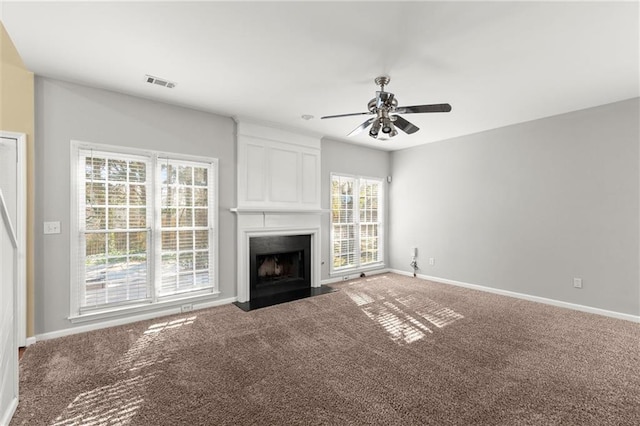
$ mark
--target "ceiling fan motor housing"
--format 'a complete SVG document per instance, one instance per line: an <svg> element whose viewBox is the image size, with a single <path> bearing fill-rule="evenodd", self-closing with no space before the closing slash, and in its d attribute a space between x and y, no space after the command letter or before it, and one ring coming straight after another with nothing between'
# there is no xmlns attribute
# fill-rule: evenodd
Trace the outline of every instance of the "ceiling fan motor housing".
<svg viewBox="0 0 640 426"><path fill-rule="evenodd" d="M393 112L396 108L398 104L398 102L393 93L388 92L384 92L378 91L376 98L371 99L368 104L368 110L372 113L376 114L378 109L386 108L389 112Z"/></svg>

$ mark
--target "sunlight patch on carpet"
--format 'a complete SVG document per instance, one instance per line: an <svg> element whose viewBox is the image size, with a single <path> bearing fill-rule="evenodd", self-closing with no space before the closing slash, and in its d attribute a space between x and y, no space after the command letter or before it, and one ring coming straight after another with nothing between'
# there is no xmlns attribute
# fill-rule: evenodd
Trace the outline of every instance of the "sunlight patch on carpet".
<svg viewBox="0 0 640 426"><path fill-rule="evenodd" d="M55 419L53 426L72 425L124 425L129 423L140 407L144 400L143 395L147 383L154 378L155 374L148 374L143 376L138 376L118 381L110 385L99 387L80 394L67 407L60 416Z"/></svg>
<svg viewBox="0 0 640 426"><path fill-rule="evenodd" d="M154 373L149 373L126 378L117 381L111 385L104 386L79 394L56 419L53 425L124 425L129 424L141 406L144 400L143 396L148 383L157 376L158 370ZM114 364L110 371L125 375L165 362L170 359L170 355L163 347L165 340L183 326L192 325L198 316L189 316L150 325L134 343Z"/></svg>
<svg viewBox="0 0 640 426"><path fill-rule="evenodd" d="M402 295L391 289L387 290L386 295L374 296L363 290L348 289L344 291L354 303L372 320L381 326L390 336L393 341L399 344L409 344L422 339L428 334L434 333L430 326L441 328L447 326L464 317L463 315L428 298L417 299L412 295Z"/></svg>
<svg viewBox="0 0 640 426"><path fill-rule="evenodd" d="M151 325L143 334L151 334L158 333L164 330L178 328L184 325L189 325L193 324L197 316L194 316L186 318L181 318L166 322Z"/></svg>
<svg viewBox="0 0 640 426"><path fill-rule="evenodd" d="M373 303L375 300L368 295L364 293L357 292L353 292L346 290L345 293L355 302L357 306L361 306L366 305L370 303Z"/></svg>
<svg viewBox="0 0 640 426"><path fill-rule="evenodd" d="M420 328L414 327L411 321L401 318L384 306L376 305L365 307L363 310L366 315L380 325L391 335L391 339L398 343L412 343L425 337L425 335ZM423 326L422 328L430 332L432 331Z"/></svg>
<svg viewBox="0 0 640 426"><path fill-rule="evenodd" d="M460 319L464 318L464 316L447 307L445 307L428 298L423 298L419 300L415 299L411 294L409 296L397 299L397 301L413 311L418 315L437 327L442 328Z"/></svg>
<svg viewBox="0 0 640 426"><path fill-rule="evenodd" d="M113 366L112 371L134 371L157 364L165 362L169 359L168 354L162 350L161 344L164 340L165 335L162 331L172 330L184 326L193 324L197 316L191 316L151 325L122 356Z"/></svg>

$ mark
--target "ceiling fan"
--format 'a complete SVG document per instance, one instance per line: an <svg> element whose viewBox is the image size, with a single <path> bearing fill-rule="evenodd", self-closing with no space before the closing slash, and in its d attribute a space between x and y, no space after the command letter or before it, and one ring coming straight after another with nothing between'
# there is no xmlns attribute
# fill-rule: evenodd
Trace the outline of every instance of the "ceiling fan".
<svg viewBox="0 0 640 426"><path fill-rule="evenodd" d="M408 134L413 134L420 129L416 126L397 114L421 113L450 112L452 108L450 104L439 104L408 106L404 106L398 107L398 102L393 93L385 92L384 88L390 81L390 77L386 76L380 76L374 79L376 85L380 86L380 91L376 91L376 97L370 100L368 104L368 112L351 113L345 114L326 116L321 117L321 119L335 118L359 115L376 115L363 123L347 135L352 136L359 134L370 125L369 136L376 139L380 132L392 138L398 134L396 127Z"/></svg>

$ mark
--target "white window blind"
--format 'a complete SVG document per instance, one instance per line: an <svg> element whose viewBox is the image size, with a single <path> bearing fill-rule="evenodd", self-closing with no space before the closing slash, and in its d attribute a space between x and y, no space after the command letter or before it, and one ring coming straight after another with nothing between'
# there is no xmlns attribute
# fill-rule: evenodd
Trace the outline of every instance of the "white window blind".
<svg viewBox="0 0 640 426"><path fill-rule="evenodd" d="M343 176L332 176L332 187L331 201L332 211L331 216L332 220L333 248L333 267L337 269L356 266L356 236L355 211L356 205L354 196L356 187L354 178Z"/></svg>
<svg viewBox="0 0 640 426"><path fill-rule="evenodd" d="M355 269L381 263L383 259L382 242L383 234L382 230L383 192L383 180L376 179L336 175L332 175L331 183L332 265L332 271L338 271L348 269Z"/></svg>
<svg viewBox="0 0 640 426"><path fill-rule="evenodd" d="M380 225L379 209L381 193L381 181L366 179L359 179L359 213L360 221L359 225L360 247L360 264L365 265L381 261L379 245L379 233Z"/></svg>
<svg viewBox="0 0 640 426"><path fill-rule="evenodd" d="M161 245L162 259L160 296L210 288L212 286L211 237L209 218L210 214L209 204L209 190L212 186L209 169L206 165L165 159L160 162L161 196Z"/></svg>
<svg viewBox="0 0 640 426"><path fill-rule="evenodd" d="M81 248L78 265L84 278L79 290L80 306L84 308L149 299L150 295L148 279L149 273L148 253L149 229L148 189L149 185L148 174L150 163L148 158L136 156L126 156L91 150L80 150L79 213Z"/></svg>
<svg viewBox="0 0 640 426"><path fill-rule="evenodd" d="M72 260L72 266L77 272L72 284L72 294L76 294L76 302L72 309L72 316L97 310L105 310L127 304L154 303L168 299L210 293L216 290L214 267L215 245L214 212L216 203L215 182L215 160L208 162L191 161L153 153L141 154L94 149L83 144L73 148L77 154L76 195L77 258Z"/></svg>

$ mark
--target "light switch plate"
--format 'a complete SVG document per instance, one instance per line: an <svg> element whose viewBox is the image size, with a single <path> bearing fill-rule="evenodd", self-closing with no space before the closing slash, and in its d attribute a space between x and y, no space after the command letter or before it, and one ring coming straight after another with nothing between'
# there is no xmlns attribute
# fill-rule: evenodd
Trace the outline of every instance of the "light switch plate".
<svg viewBox="0 0 640 426"><path fill-rule="evenodd" d="M60 222L58 221L54 221L50 222L44 222L44 234L60 234Z"/></svg>

